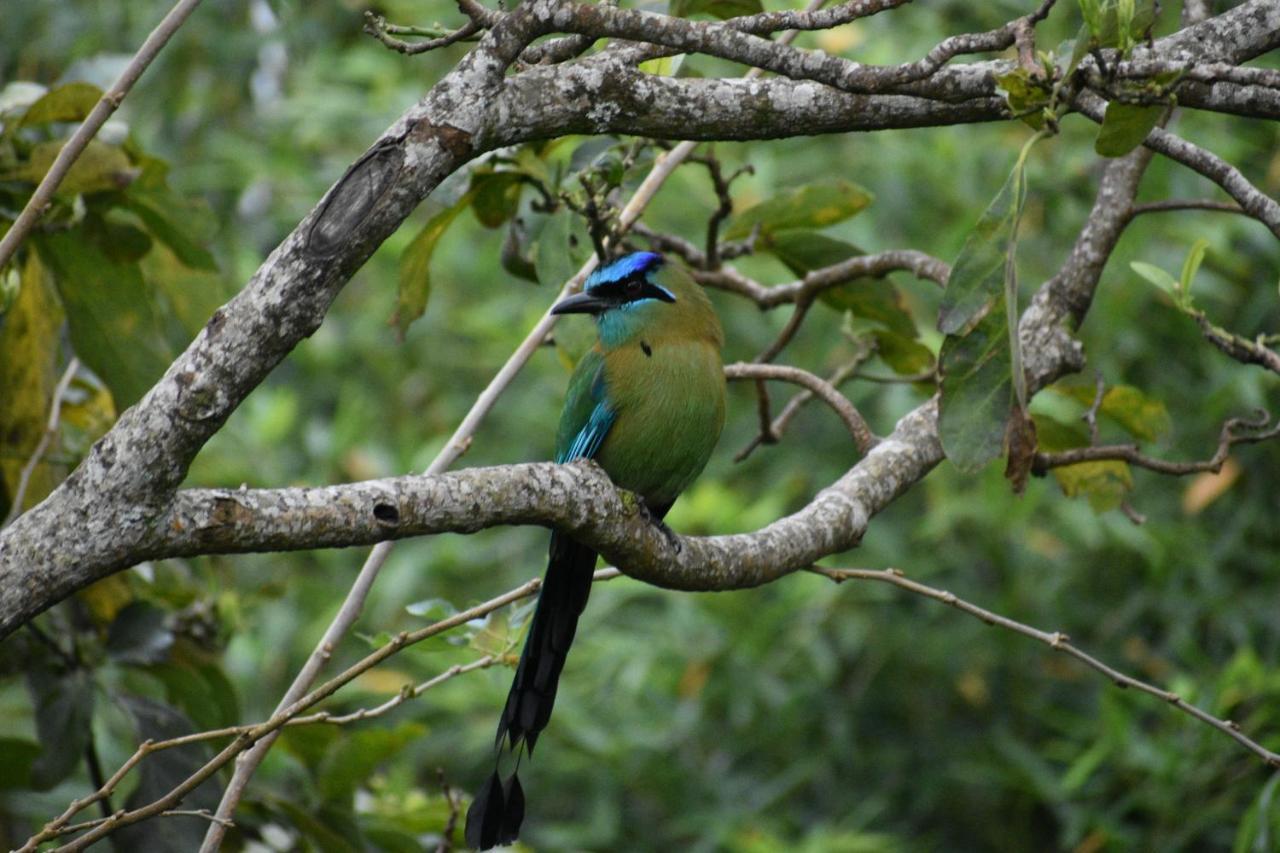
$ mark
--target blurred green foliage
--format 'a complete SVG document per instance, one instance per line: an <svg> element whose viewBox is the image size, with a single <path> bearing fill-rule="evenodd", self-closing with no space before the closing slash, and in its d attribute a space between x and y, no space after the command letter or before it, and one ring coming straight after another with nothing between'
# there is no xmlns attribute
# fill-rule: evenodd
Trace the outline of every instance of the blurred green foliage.
<svg viewBox="0 0 1280 853"><path fill-rule="evenodd" d="M1279 776L1224 737L1147 697L1129 694L1045 648L897 591L800 575L757 590L695 597L616 579L594 591L551 725L526 778L531 804L526 843L530 849L804 851L987 850L1272 850L1280 843ZM64 427L28 495L44 495L381 130L457 60L466 45L405 59L360 36L362 4L208 0L142 80L3 288L0 336L3 514L71 351L87 363L64 401ZM1178 480L1115 466L1036 480L1016 499L994 465L970 475L945 464L873 522L862 548L829 564L892 567L1030 624L1064 632L1109 663L1168 688L1280 749L1280 545L1275 484L1280 448L1240 446L1222 475ZM484 384L552 299L557 280L590 245L576 217L544 213L524 176L574 192L579 169L634 187L653 151L580 138L514 151L448 183L357 273L319 329L248 399L192 466L190 485L321 484L419 471L429 462ZM329 621L362 558L353 550L148 563L94 586L0 646L0 839L15 845L90 787L93 760L110 774L141 739L265 718ZM1246 338L1278 330L1276 241L1246 217L1182 212L1138 217L1122 239L1079 337L1110 389L1099 419L1103 441L1137 441L1169 459L1207 458L1224 418L1280 405L1276 376L1233 363L1206 345L1180 299L1194 281L1195 310ZM714 146L727 170L749 163L755 172L734 185L737 230L788 218L740 268L770 283L861 251L913 247L955 261L1030 133L1016 123ZM444 831L455 798L488 773L492 732L511 673L501 665L454 679L374 722L290 729L257 775L228 842L232 849L418 850ZM91 86L104 87L168 4L136 0L112 4L11 4L0 32L0 84L29 80L64 100L6 113L0 148L0 221L9 222ZM727 430L712 464L668 519L685 534L749 531L799 507L855 461L844 427L817 405L803 411L780 444L731 462L757 428L751 389L732 388ZM334 666L352 662L391 635L492 596L541 571L545 532L502 529L398 544L354 636L335 653ZM883 349L868 372L912 374L928 367L940 346L937 289L900 275L873 300L848 290L817 307L782 360L827 372L856 351L847 334L874 334ZM1070 116L1028 155L1018 249L1021 298L1057 270L1090 208L1100 165L1092 122ZM590 333L566 322L483 424L464 462L479 465L548 458L567 367ZM1026 2L919 4L798 42L873 63L917 58L948 33L988 29L1026 11ZM373 705L452 666L515 648L528 605L402 653L327 703L338 712ZM1274 197L1280 190L1276 126L1184 112L1176 129L1229 159ZM703 168L691 164L667 182L645 221L698 242L717 200ZM1082 375L1031 402L1044 446L1079 446L1094 382ZM727 360L751 358L786 320L713 292L728 334ZM851 382L845 390L880 433L930 393L918 385ZM130 776L112 798L115 808L164 789L210 752L193 746ZM189 849L205 828L198 818L162 818L118 837L117 849ZM1142 199L1214 197L1211 185L1158 158L1143 179ZM451 5L388 0L378 10L396 22L454 21ZM1048 49L1082 33L1080 8L1064 3L1038 31ZM1113 4L1091 2L1092 39L1139 39L1134 23L1106 25ZM836 186L832 173L851 187L839 216L823 217L803 199ZM750 2L691 2L686 14L735 14ZM732 73L728 65L694 57L679 73ZM1126 497L1149 519L1138 527L1114 508ZM1156 35L1171 29L1180 4L1167 2ZM192 794L190 809L216 801L212 784ZM1199 270L1167 276L1195 251Z"/></svg>

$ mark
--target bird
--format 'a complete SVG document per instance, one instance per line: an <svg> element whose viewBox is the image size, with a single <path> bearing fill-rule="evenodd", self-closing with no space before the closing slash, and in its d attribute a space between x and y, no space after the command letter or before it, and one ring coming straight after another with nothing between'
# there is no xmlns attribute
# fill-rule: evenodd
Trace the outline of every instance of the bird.
<svg viewBox="0 0 1280 853"><path fill-rule="evenodd" d="M599 267L586 279L582 291L555 304L551 314L591 314L597 327L597 342L578 362L570 380L556 436L556 462L594 459L617 486L637 494L648 517L679 546L663 519L672 505L704 468L722 431L725 415L725 381L722 361L723 331L709 297L682 266L654 252L632 252ZM561 673L591 588L598 553L563 532L551 532L548 564L531 624L497 730L495 768L473 800L466 819L465 840L470 847L483 850L516 841L525 811L525 797L517 775L522 748L531 757L537 739L549 722ZM504 746L515 755L515 769L505 781L499 772Z"/></svg>

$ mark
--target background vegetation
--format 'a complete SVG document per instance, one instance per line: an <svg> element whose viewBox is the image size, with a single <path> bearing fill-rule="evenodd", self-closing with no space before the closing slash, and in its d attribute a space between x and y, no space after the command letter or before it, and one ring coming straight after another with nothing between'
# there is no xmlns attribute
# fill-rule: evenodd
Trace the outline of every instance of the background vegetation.
<svg viewBox="0 0 1280 853"><path fill-rule="evenodd" d="M535 807L525 827L529 849L726 850L1271 850L1278 844L1277 774L1219 734L1018 637L900 592L800 575L756 590L709 595L674 594L620 578L595 589L549 730L525 779ZM64 307L17 302L35 268L5 283L0 324L1 516L39 429L49 398L9 380L47 356L55 381L71 352L120 366L112 375L76 374L58 441L32 488L49 489L376 136L456 60L463 46L406 59L360 34L362 4L207 0L131 95L108 137L133 179L80 187L87 210L55 220L26 259L56 280ZM1015 497L995 465L974 476L944 465L875 521L862 547L831 566L894 567L1032 625L1063 632L1108 662L1160 684L1280 748L1280 528L1275 524L1280 446L1240 446L1222 474L1175 480L1135 469L1127 498L1147 521L1137 526L1106 495L1068 499L1052 476ZM325 627L363 557L355 550L169 560L111 577L0 645L0 839L16 845L90 786L92 755L110 773L144 736L265 718ZM519 279L500 263L506 233L463 211L434 251L427 311L400 335L394 322L402 253L449 196L446 187L358 272L321 328L250 397L192 467L189 485L315 485L420 471L559 286ZM1129 267L1136 260L1177 273L1195 240L1208 241L1194 294L1215 322L1246 336L1278 330L1276 242L1259 223L1236 215L1178 213L1141 216L1123 236L1080 339L1109 386L1141 387L1150 449L1171 459L1208 458L1225 418L1280 405L1276 376L1233 363L1204 344L1196 325ZM253 781L230 841L280 849L411 850L443 831L451 808L440 784L467 791L482 779L511 670L496 667L452 680L376 722L290 729ZM755 168L734 186L738 211L791 188L843 179L865 187L875 202L824 232L869 250L913 247L953 260L1031 131L1011 123L714 146L726 166ZM731 389L729 422L712 464L668 519L683 534L749 531L797 507L851 464L855 453L839 421L817 406L805 409L783 441L735 465L732 457L756 432L755 400L746 386ZM357 659L386 636L492 596L542 571L546 532L522 527L398 544L353 640L336 652L336 663ZM0 37L0 110L18 82L106 84L168 5L135 0L113 4L11 4ZM1028 292L1058 268L1093 200L1098 169L1092 122L1072 116L1029 156L1019 272ZM568 366L590 332L575 322L533 361L476 436L465 465L548 459ZM918 57L947 33L988 29L1026 11L1026 3L948 0L802 38L869 63ZM339 694L329 707L350 711L517 641L527 605L400 655ZM1234 163L1272 197L1280 192L1277 127L1219 115L1185 114L1177 130ZM717 202L704 168L688 166L667 183L645 222L698 241ZM787 361L824 372L850 357L843 312L822 306L787 352ZM786 320L713 292L728 332L726 360L751 359ZM932 392L927 386L854 381L844 389L879 433ZM1157 159L1143 180L1142 199L1209 197L1214 188L1182 167ZM20 209L31 150L0 141L0 219ZM936 289L905 277L896 282L923 344L937 353ZM1039 395L1032 411L1070 423L1086 409L1092 375ZM567 176L602 152L598 140L572 139L526 156ZM130 303L103 308L87 284L105 272L136 277ZM426 24L453 14L447 3L383 2L388 19ZM134 829L161 833L179 850L204 831L199 819L164 819ZM1063 3L1040 31L1065 40L1080 26L1079 9ZM741 261L761 281L793 278L773 256ZM533 233L546 221L525 190L520 214ZM1103 418L1103 438L1130 440L1122 425ZM865 372L886 377L895 367L875 358ZM60 139L55 122L32 132Z"/></svg>

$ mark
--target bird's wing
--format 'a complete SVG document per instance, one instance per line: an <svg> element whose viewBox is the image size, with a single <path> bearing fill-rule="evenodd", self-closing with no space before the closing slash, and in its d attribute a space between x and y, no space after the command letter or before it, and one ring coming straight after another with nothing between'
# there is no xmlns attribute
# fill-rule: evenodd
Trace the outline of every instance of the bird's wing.
<svg viewBox="0 0 1280 853"><path fill-rule="evenodd" d="M603 368L603 356L594 348L582 358L571 379L557 435L556 462L565 463L581 458L591 458L596 454L616 419L616 412L607 399Z"/></svg>

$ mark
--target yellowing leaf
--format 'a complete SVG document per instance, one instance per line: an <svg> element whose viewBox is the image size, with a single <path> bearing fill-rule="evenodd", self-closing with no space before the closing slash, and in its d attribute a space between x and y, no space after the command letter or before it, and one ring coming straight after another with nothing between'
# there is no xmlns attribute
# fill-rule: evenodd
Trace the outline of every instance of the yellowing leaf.
<svg viewBox="0 0 1280 853"><path fill-rule="evenodd" d="M866 41L865 31L854 23L837 28L819 31L816 35L816 40L820 49L830 54L838 55L857 47Z"/></svg>
<svg viewBox="0 0 1280 853"><path fill-rule="evenodd" d="M411 686L415 684L415 678L406 671L389 668L376 668L363 674L356 679L355 686L359 689L381 695L396 695L407 685Z"/></svg>
<svg viewBox="0 0 1280 853"><path fill-rule="evenodd" d="M741 239L747 237L758 226L762 236L789 229L824 227L854 216L872 203L874 197L860 186L847 181L837 179L820 183L809 184L781 193L747 209L735 217L725 233L726 239Z"/></svg>
<svg viewBox="0 0 1280 853"><path fill-rule="evenodd" d="M1197 515L1230 489L1238 479L1243 470L1233 457L1228 457L1220 471L1216 473L1210 472L1201 473L1192 478L1182 496L1182 511L1188 515Z"/></svg>
<svg viewBox="0 0 1280 853"><path fill-rule="evenodd" d="M1053 469L1053 475L1067 497L1085 496L1094 510L1100 512L1118 507L1133 485L1129 465L1123 461L1107 460L1085 462Z"/></svg>
<svg viewBox="0 0 1280 853"><path fill-rule="evenodd" d="M78 592L76 597L86 605L92 621L97 626L104 627L110 624L121 610L135 598L129 579L129 573L120 572L96 582Z"/></svg>
<svg viewBox="0 0 1280 853"><path fill-rule="evenodd" d="M70 195L124 189L138 174L122 148L92 139L73 164L59 186L58 192ZM64 145L64 141L51 141L36 145L27 163L5 175L5 179L37 183L44 178Z"/></svg>
<svg viewBox="0 0 1280 853"><path fill-rule="evenodd" d="M7 503L15 493L22 469L44 433L54 389L58 380L57 362L63 311L46 271L34 252L29 252L22 268L18 293L0 325L0 424L4 447L11 452L0 454L0 471L5 499L0 504L0 518L7 512ZM46 463L37 466L27 486L23 508L29 508L48 494L66 472Z"/></svg>

